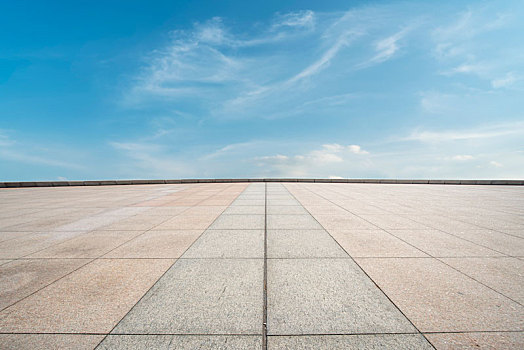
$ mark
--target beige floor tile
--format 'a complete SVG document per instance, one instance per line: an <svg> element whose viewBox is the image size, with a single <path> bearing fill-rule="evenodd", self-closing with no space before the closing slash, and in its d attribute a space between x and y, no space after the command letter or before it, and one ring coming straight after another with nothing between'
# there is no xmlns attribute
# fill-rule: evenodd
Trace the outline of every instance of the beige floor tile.
<svg viewBox="0 0 524 350"><path fill-rule="evenodd" d="M79 236L62 243L57 244L33 254L29 255L28 258L96 258L106 253L124 243L130 240L134 237L142 233L141 231L94 231Z"/></svg>
<svg viewBox="0 0 524 350"><path fill-rule="evenodd" d="M162 216L167 217L179 215L191 207L185 207L179 206L181 207L156 207L150 208L141 213L141 215L148 216Z"/></svg>
<svg viewBox="0 0 524 350"><path fill-rule="evenodd" d="M383 229L428 229L429 227L421 223L416 222L407 218L397 215L360 215L360 217L366 220Z"/></svg>
<svg viewBox="0 0 524 350"><path fill-rule="evenodd" d="M492 288L518 302L524 305L524 261L514 258L447 258L441 259L446 263Z"/></svg>
<svg viewBox="0 0 524 350"><path fill-rule="evenodd" d="M378 227L358 217L348 213L344 215L315 215L314 217L326 230L337 229L349 230L352 229L376 229Z"/></svg>
<svg viewBox="0 0 524 350"><path fill-rule="evenodd" d="M382 230L331 230L330 233L335 239L352 257L427 257L428 255L404 242L388 233Z"/></svg>
<svg viewBox="0 0 524 350"><path fill-rule="evenodd" d="M524 256L524 239L489 230L460 230L458 231L452 231L452 233L460 237L485 246L511 256Z"/></svg>
<svg viewBox="0 0 524 350"><path fill-rule="evenodd" d="M181 215L168 220L154 228L157 230L198 230L202 229L203 230L209 227L210 224L217 218L218 214L212 214L193 216L187 216Z"/></svg>
<svg viewBox="0 0 524 350"><path fill-rule="evenodd" d="M0 310L16 302L71 272L90 261L89 259L45 259L27 260L16 260L0 266L0 305Z"/></svg>
<svg viewBox="0 0 524 350"><path fill-rule="evenodd" d="M202 216L207 217L205 216L219 215L228 207L226 206L213 206L209 205L211 206L198 206L192 207L184 211L183 215L186 216Z"/></svg>
<svg viewBox="0 0 524 350"><path fill-rule="evenodd" d="M43 334L0 334L0 343L2 349L23 350L47 350L51 349L70 350L89 350L93 349L101 342L105 335L91 335L77 334L73 335Z"/></svg>
<svg viewBox="0 0 524 350"><path fill-rule="evenodd" d="M160 224L171 218L171 216L159 216L143 215L139 215L128 218L123 219L106 226L102 226L101 230L113 230L124 231L128 230L143 231L151 229Z"/></svg>
<svg viewBox="0 0 524 350"><path fill-rule="evenodd" d="M181 256L198 237L202 234L203 230L165 230L161 231L149 231L115 249L103 257L120 258L177 258Z"/></svg>
<svg viewBox="0 0 524 350"><path fill-rule="evenodd" d="M27 235L6 241L0 243L0 258L6 259L11 259L23 257L41 250L66 241L82 234L82 232L60 232L58 233L40 233Z"/></svg>
<svg viewBox="0 0 524 350"><path fill-rule="evenodd" d="M0 232L0 243L5 241L13 239L22 237L28 235L36 233L39 233L37 232L24 232L26 231L19 232L21 231L10 232L4 231L6 232Z"/></svg>
<svg viewBox="0 0 524 350"><path fill-rule="evenodd" d="M423 332L493 331L522 330L524 318L524 307L514 302L467 277L435 259L407 258L396 259L392 258L375 259L357 258L357 261L367 273L417 327Z"/></svg>
<svg viewBox="0 0 524 350"><path fill-rule="evenodd" d="M24 332L43 333L92 333L109 332L116 324L172 264L174 260L163 259L159 260L147 259L123 259L119 260L98 260L83 267L74 273L47 287L14 305L0 313L0 328L3 332L18 333Z"/></svg>
<svg viewBox="0 0 524 350"><path fill-rule="evenodd" d="M449 234L435 230L391 230L390 232L399 238L415 246L430 255L437 257L448 257L483 256L499 256L503 255L492 250Z"/></svg>
<svg viewBox="0 0 524 350"><path fill-rule="evenodd" d="M496 350L511 350L524 348L524 332L491 332L489 333L457 333L435 334L426 334L426 336L431 343L439 350Z"/></svg>

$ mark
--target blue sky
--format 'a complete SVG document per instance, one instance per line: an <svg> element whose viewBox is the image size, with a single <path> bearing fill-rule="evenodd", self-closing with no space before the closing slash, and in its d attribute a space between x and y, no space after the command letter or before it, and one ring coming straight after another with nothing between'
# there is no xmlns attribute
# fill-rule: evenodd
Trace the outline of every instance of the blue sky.
<svg viewBox="0 0 524 350"><path fill-rule="evenodd" d="M258 1L18 1L3 2L0 6L0 181L83 179L251 177L444 178L524 178L524 1Z"/></svg>

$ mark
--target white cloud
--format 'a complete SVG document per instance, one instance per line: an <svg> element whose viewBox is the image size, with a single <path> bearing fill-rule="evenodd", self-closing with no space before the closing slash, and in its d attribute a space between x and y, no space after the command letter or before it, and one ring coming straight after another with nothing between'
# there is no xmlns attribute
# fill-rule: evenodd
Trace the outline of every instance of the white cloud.
<svg viewBox="0 0 524 350"><path fill-rule="evenodd" d="M278 14L273 25L273 29L277 29L281 27L305 27L310 28L314 26L315 20L315 16L313 11L309 10L304 11L292 12L285 14L281 14L283 15Z"/></svg>
<svg viewBox="0 0 524 350"><path fill-rule="evenodd" d="M77 153L73 157L61 149L62 147L57 148L51 147L47 145L45 146L31 142L16 140L8 135L14 133L13 131L8 131L0 129L0 159L19 163L40 165L75 170L85 170L85 167L72 160L77 158Z"/></svg>
<svg viewBox="0 0 524 350"><path fill-rule="evenodd" d="M399 43L400 40L403 39L410 30L410 28L405 28L392 35L387 37L380 40L375 43L375 50L376 54L372 58L365 62L357 66L360 68L367 67L376 64L382 63L390 59L397 53L400 48Z"/></svg>
<svg viewBox="0 0 524 350"><path fill-rule="evenodd" d="M457 130L431 131L414 131L409 135L400 139L404 141L415 141L435 143L436 142L444 142L460 140L486 139L491 138L504 137L512 135L524 135L524 122L515 122L509 123L492 125L472 128L471 129Z"/></svg>
<svg viewBox="0 0 524 350"><path fill-rule="evenodd" d="M436 91L428 91L420 94L420 105L422 109L426 112L434 114L441 114L450 111L451 107L456 101L456 96L449 94Z"/></svg>
<svg viewBox="0 0 524 350"><path fill-rule="evenodd" d="M475 158L471 155L456 155L451 158L451 159L457 161L466 161L474 159Z"/></svg>
<svg viewBox="0 0 524 350"><path fill-rule="evenodd" d="M346 146L335 143L323 144L319 149L315 149L302 154L290 155L277 154L277 155L257 157L254 159L259 168L271 171L274 175L281 176L298 176L302 177L313 176L327 177L327 172L351 166L360 167L370 160L361 156L370 154L357 145L350 145Z"/></svg>
<svg viewBox="0 0 524 350"><path fill-rule="evenodd" d="M468 63L463 63L458 66L454 67L449 70L442 73L443 75L464 74L472 74L481 75L486 73L489 69L485 64L479 63L472 64Z"/></svg>
<svg viewBox="0 0 524 350"><path fill-rule="evenodd" d="M152 143L136 142L110 142L109 144L115 149L124 152L126 159L119 166L119 170L125 173L129 172L130 174L137 173L145 174L144 176L155 178L178 178L198 175L193 164L178 158L181 155L175 156L171 155L162 145Z"/></svg>
<svg viewBox="0 0 524 350"><path fill-rule="evenodd" d="M467 11L460 14L451 22L445 25L441 24L431 32L434 43L434 56L443 67L441 74L451 77L457 74L471 74L490 83L493 88L507 87L516 82L510 73L504 76L505 72L518 70L522 65L522 51L515 48L520 47L518 38L507 33L511 25L515 23L518 16L511 12L513 6L502 6L496 2L473 5ZM497 40L493 39L495 34L503 39Z"/></svg>
<svg viewBox="0 0 524 350"><path fill-rule="evenodd" d="M504 77L496 79L493 79L491 82L492 87L496 89L510 86L515 83L517 79L514 73L510 72L511 73L507 73Z"/></svg>
<svg viewBox="0 0 524 350"><path fill-rule="evenodd" d="M358 145L351 145L347 146L347 148L351 153L358 154L363 154L361 155L369 154L369 152L361 149L362 148Z"/></svg>
<svg viewBox="0 0 524 350"><path fill-rule="evenodd" d="M8 134L9 133L5 130L0 129L0 147L5 147L10 146L14 144L14 141L9 138Z"/></svg>
<svg viewBox="0 0 524 350"><path fill-rule="evenodd" d="M502 164L496 161L490 161L490 163L489 164L493 166L498 168L503 166Z"/></svg>
<svg viewBox="0 0 524 350"><path fill-rule="evenodd" d="M390 58L398 51L399 47L397 43L400 39L402 37L401 33L397 33L376 43L375 48L378 54L372 58L371 61L378 63L386 61Z"/></svg>
<svg viewBox="0 0 524 350"><path fill-rule="evenodd" d="M328 67L331 61L343 47L347 46L350 42L356 38L361 35L361 33L350 30L341 34L335 42L329 49L325 51L321 57L292 78L288 80L288 83L294 83L300 80L311 76L316 74L322 70Z"/></svg>
<svg viewBox="0 0 524 350"><path fill-rule="evenodd" d="M256 157L257 160L268 161L285 161L289 160L289 157L284 155L276 154L278 155L270 156Z"/></svg>

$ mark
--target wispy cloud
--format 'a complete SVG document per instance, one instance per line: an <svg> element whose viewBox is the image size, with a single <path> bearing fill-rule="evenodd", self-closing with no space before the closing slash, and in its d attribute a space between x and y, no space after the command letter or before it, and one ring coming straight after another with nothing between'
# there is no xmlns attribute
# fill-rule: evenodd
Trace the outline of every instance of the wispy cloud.
<svg viewBox="0 0 524 350"><path fill-rule="evenodd" d="M73 170L82 170L86 167L80 164L79 164L70 157L65 156L63 151L55 149L50 149L48 146L44 147L33 142L21 141L15 139L10 135L14 133L14 131L0 130L0 160L4 160L17 163L36 165L41 165ZM69 160L63 160L69 158Z"/></svg>
<svg viewBox="0 0 524 350"><path fill-rule="evenodd" d="M458 15L449 23L440 25L432 31L432 37L435 43L434 52L436 58L445 67L441 70L441 74L451 77L458 74L464 74L473 75L489 82L493 88L510 87L516 80L512 72L522 69L522 57L524 53L518 39L512 33L511 26L516 22L516 16L503 6L498 6L493 3L486 3L471 7L467 10ZM495 34L505 38L502 40L490 40Z"/></svg>
<svg viewBox="0 0 524 350"><path fill-rule="evenodd" d="M313 100L321 100L339 96L348 96L348 91L340 79L350 79L348 75L358 67L358 55L354 55L353 51L374 42L374 54L359 67L378 65L397 55L413 25L405 24L405 20L387 22L388 36L378 24L385 18L383 13L373 8L337 13L316 13L310 10L277 14L266 24L259 24L251 30L238 31L233 27L228 27L224 18L216 17L204 22L195 24L192 29L172 31L172 39L165 47L155 50L146 60L147 64L135 81L133 88L124 95L128 106L158 103L169 104L185 112L198 106L198 116L222 119L245 119L254 117L271 119L297 115L297 111ZM330 89L325 89L320 82L331 81Z"/></svg>
<svg viewBox="0 0 524 350"><path fill-rule="evenodd" d="M473 159L475 158L471 155L456 155L451 158L451 159L455 161L468 161Z"/></svg>
<svg viewBox="0 0 524 350"><path fill-rule="evenodd" d="M496 79L493 79L491 82L492 87L496 89L510 86L515 83L518 79L517 78L513 72L509 72L511 73L507 73L504 77Z"/></svg>
<svg viewBox="0 0 524 350"><path fill-rule="evenodd" d="M361 33L353 31L346 31L340 35L333 45L328 48L322 55L318 60L314 62L299 73L287 81L287 83L294 83L300 80L311 76L315 74L328 67L331 61L343 47L348 45L354 39L361 35Z"/></svg>
<svg viewBox="0 0 524 350"><path fill-rule="evenodd" d="M375 51L375 55L368 60L364 62L357 65L357 68L363 68L371 66L377 64L382 63L390 59L399 51L400 47L400 41L406 36L411 29L411 27L407 27L389 36L381 39L376 42L374 46Z"/></svg>
<svg viewBox="0 0 524 350"><path fill-rule="evenodd" d="M512 123L508 123L485 126L470 128L471 129L455 130L433 131L414 131L409 135L400 139L404 141L415 141L435 143L452 141L457 140L462 140L485 139L509 136L512 135L524 135L524 122L514 122Z"/></svg>
<svg viewBox="0 0 524 350"><path fill-rule="evenodd" d="M280 29L281 27L304 28L312 28L315 24L315 15L313 11L309 10L303 10L305 11L300 11L283 14L277 14L277 15L271 28L273 30Z"/></svg>
<svg viewBox="0 0 524 350"><path fill-rule="evenodd" d="M164 146L155 143L135 142L111 142L109 143L115 150L123 152L129 161L123 160L119 168L123 175L135 173L140 173L153 178L177 178L195 176L195 166L190 162L177 158L177 156L170 155Z"/></svg>
<svg viewBox="0 0 524 350"><path fill-rule="evenodd" d="M363 163L368 163L369 159L365 156L369 155L369 152L364 150L358 145L343 145L335 143L321 145L321 147L302 154L295 154L287 155L279 154L267 156L255 157L254 160L258 167L275 175L282 176L299 176L301 177L319 175L323 177L330 176L325 172L343 169L348 165L361 167ZM313 169L320 166L315 171Z"/></svg>

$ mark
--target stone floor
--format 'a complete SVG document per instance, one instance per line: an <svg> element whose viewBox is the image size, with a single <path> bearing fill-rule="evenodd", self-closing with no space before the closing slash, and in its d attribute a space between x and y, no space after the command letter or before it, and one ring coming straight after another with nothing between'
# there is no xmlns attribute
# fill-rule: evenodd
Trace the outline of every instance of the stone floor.
<svg viewBox="0 0 524 350"><path fill-rule="evenodd" d="M490 186L280 183L226 183L218 184L116 186L0 189L0 348L5 349L169 349L380 349L384 348L407 349L524 349L524 186Z"/></svg>

